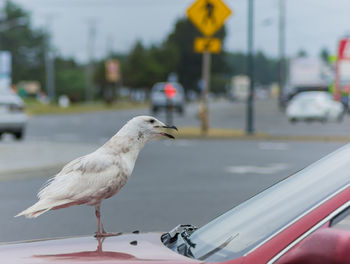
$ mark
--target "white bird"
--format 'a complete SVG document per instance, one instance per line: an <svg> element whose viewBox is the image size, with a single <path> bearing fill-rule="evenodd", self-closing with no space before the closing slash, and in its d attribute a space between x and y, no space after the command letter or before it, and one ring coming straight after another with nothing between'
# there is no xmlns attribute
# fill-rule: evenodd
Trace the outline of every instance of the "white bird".
<svg viewBox="0 0 350 264"><path fill-rule="evenodd" d="M153 117L147 116L138 116L129 121L108 141L102 146L95 151L87 155L78 158L65 165L60 172L47 182L41 189L38 194L39 201L27 209L16 215L15 217L23 215L29 218L34 218L50 210L54 210L69 207L75 205L87 204L94 207L98 225L96 235L97 237L113 235L113 233L107 233L103 227L100 215L100 206L102 201L113 196L125 185L133 170L137 158L140 151L148 140L157 138L161 136L165 136L171 138L175 137L163 131L166 129L178 129L174 126L168 126Z"/></svg>

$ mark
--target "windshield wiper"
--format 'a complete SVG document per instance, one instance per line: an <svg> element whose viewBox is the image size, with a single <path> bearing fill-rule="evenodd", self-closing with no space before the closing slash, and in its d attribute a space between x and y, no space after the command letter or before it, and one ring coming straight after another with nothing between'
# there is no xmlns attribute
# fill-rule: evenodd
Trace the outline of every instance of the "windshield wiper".
<svg viewBox="0 0 350 264"><path fill-rule="evenodd" d="M177 226L167 233L166 233L161 236L161 240L163 244L182 255L186 256L191 257L193 258L193 254L191 252L190 248L194 248L196 246L195 245L190 239L191 234L198 228L196 226L190 225L186 224L188 225L179 225ZM174 243L177 242L179 243Z"/></svg>

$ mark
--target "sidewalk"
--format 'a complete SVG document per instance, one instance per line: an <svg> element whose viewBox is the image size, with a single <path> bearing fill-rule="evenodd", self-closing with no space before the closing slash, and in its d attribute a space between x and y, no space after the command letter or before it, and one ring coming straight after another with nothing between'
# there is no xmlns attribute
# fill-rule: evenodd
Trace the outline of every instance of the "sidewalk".
<svg viewBox="0 0 350 264"><path fill-rule="evenodd" d="M75 143L44 142L26 141L18 142L10 141L8 142L0 142L0 178L4 177L8 174L18 173L36 170L39 168L46 169L63 165L73 159L91 152L100 146Z"/></svg>

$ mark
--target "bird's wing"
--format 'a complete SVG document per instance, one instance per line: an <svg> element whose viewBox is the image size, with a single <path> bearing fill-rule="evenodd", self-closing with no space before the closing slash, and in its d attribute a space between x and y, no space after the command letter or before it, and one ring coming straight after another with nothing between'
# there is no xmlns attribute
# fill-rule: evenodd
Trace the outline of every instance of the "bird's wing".
<svg viewBox="0 0 350 264"><path fill-rule="evenodd" d="M127 173L122 163L116 157L100 151L96 151L92 153L74 160L67 164L54 178L50 179L38 193L38 198L41 199L45 198L46 199L58 200L63 199L69 199L73 201L88 199L97 196L101 193L105 192L105 189L111 186L121 184L117 181L123 180L126 176ZM121 183L124 185L125 181Z"/></svg>

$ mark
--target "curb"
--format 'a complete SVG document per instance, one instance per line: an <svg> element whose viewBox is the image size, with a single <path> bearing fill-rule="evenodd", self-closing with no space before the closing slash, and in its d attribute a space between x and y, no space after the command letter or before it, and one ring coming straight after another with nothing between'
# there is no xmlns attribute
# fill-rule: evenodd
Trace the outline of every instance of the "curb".
<svg viewBox="0 0 350 264"><path fill-rule="evenodd" d="M55 175L51 172L56 170L56 174L66 163L58 163L54 165L41 166L35 167L31 167L16 169L12 169L0 171L0 181L7 180L17 180L26 179L31 178L29 179L38 178L42 178L42 176L33 176L35 175L29 176L23 176L24 174L28 175L29 174L36 174L38 170L39 170L43 172L47 171L47 177L50 178L54 176Z"/></svg>
<svg viewBox="0 0 350 264"><path fill-rule="evenodd" d="M247 135L244 130L228 129L215 129L217 128L210 129L207 135L202 135L199 128L195 127L180 127L178 132L175 138L184 139L191 139L208 140L213 139L217 140L219 139L242 140L260 140L283 141L299 141L303 142L307 141L314 142L350 142L350 136L334 135L274 135L259 131L252 135Z"/></svg>

